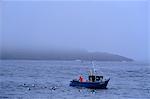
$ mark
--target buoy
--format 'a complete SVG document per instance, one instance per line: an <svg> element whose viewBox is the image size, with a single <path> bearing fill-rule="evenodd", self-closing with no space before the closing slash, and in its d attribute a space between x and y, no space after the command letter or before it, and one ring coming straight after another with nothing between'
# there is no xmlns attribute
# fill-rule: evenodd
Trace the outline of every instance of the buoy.
<svg viewBox="0 0 150 99"><path fill-rule="evenodd" d="M57 87L52 87L51 90L56 90Z"/></svg>
<svg viewBox="0 0 150 99"><path fill-rule="evenodd" d="M35 87L35 84L32 84L32 87Z"/></svg>
<svg viewBox="0 0 150 99"><path fill-rule="evenodd" d="M29 88L28 86L28 90L32 90Z"/></svg>

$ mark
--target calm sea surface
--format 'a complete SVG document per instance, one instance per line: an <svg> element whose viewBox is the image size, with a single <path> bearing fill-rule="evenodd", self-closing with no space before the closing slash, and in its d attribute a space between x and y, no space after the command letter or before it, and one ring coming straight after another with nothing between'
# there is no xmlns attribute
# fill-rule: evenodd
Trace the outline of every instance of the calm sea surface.
<svg viewBox="0 0 150 99"><path fill-rule="evenodd" d="M147 63L141 62L95 62L95 66L96 70L99 74L105 75L106 77L110 77L110 81L108 85L108 89L104 90L93 90L81 88L80 89L71 87L69 86L69 82L73 79L78 77L80 73L81 74L85 75L86 78L88 70L92 68L91 62L68 61L45 61L13 60L4 60L0 62L0 99L150 99L150 67Z"/></svg>

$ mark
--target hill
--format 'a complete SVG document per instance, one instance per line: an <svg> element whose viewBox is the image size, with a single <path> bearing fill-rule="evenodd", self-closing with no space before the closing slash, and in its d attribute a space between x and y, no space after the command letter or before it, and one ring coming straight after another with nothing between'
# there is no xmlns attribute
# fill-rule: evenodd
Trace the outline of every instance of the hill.
<svg viewBox="0 0 150 99"><path fill-rule="evenodd" d="M0 56L1 59L19 59L36 60L75 60L92 61L92 60L99 61L132 61L134 60L123 56L122 56L114 54L107 53L101 52L96 52L80 51L56 51L52 50L54 51L38 52L22 51L17 52L13 51L2 51L2 52Z"/></svg>

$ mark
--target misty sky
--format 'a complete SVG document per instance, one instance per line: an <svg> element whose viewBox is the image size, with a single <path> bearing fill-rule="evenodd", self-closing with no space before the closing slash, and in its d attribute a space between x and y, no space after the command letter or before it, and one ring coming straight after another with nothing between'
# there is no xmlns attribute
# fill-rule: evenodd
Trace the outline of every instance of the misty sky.
<svg viewBox="0 0 150 99"><path fill-rule="evenodd" d="M58 1L37 1L5 1L1 2L1 8L0 13L1 11L0 19L1 39L0 41L1 45L1 49L8 50L24 50L26 49L35 51L40 49L41 51L48 50L53 48L62 49L81 49L91 51L107 52L121 55L138 60L147 60L148 58L150 42L148 37L149 35L148 14L148 2L139 0L129 1L112 1L114 0L107 1L103 0L97 1L62 1L64 0Z"/></svg>

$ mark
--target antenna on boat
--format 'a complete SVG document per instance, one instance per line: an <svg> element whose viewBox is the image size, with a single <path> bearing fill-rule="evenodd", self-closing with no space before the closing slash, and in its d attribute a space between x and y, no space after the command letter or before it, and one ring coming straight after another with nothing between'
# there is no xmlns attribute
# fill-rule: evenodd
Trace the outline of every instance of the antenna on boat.
<svg viewBox="0 0 150 99"><path fill-rule="evenodd" d="M94 62L92 61L93 73L94 75L95 73L95 69Z"/></svg>

